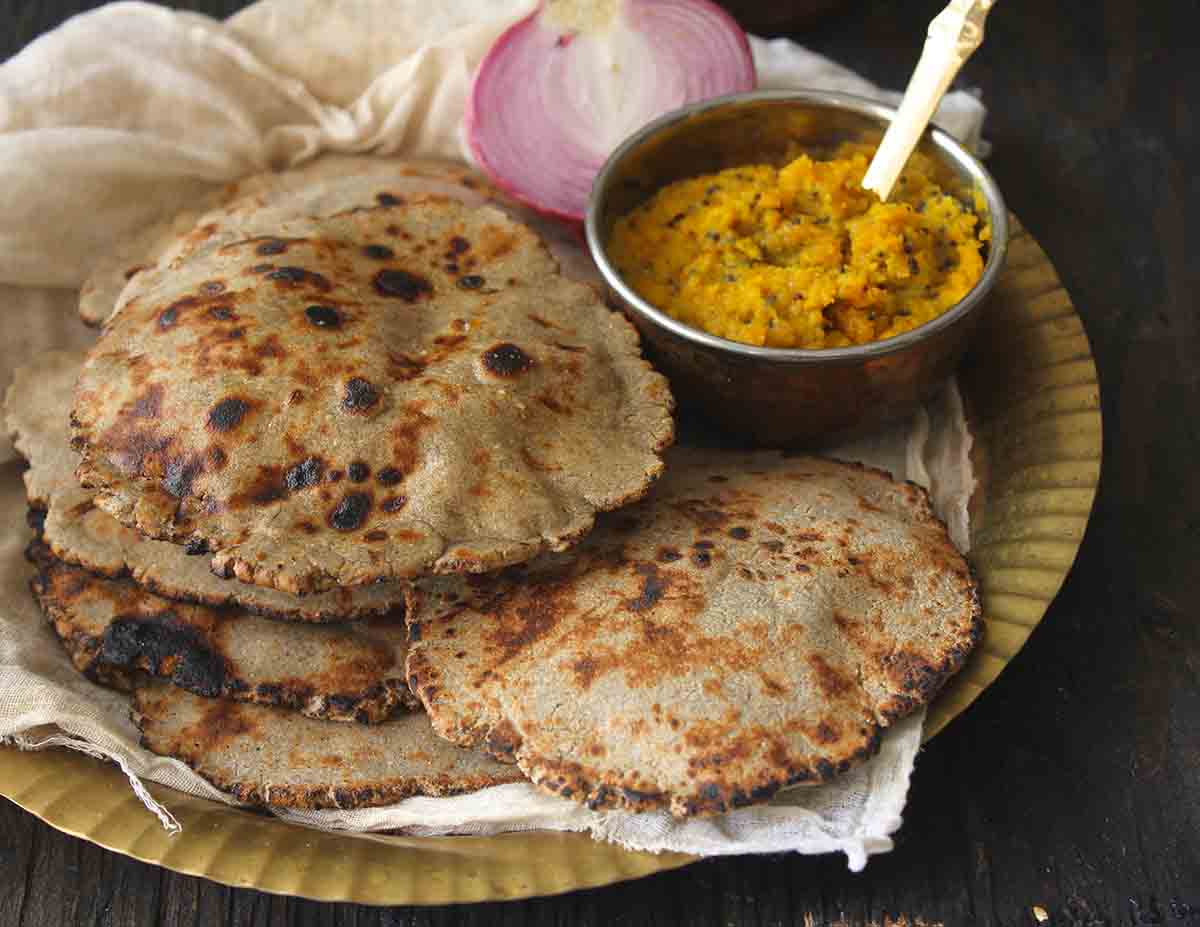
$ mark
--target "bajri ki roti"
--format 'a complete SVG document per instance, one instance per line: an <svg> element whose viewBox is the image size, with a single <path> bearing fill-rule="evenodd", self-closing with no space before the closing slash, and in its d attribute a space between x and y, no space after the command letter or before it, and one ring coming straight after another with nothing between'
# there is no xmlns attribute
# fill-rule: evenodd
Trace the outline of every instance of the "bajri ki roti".
<svg viewBox="0 0 1200 927"><path fill-rule="evenodd" d="M789 785L824 782L874 753L885 726L929 701L970 652L981 632L980 607L972 575L920 488L866 467L818 458L677 449L668 455L667 473L645 501L604 518L578 547L490 577L428 578L413 609L408 674L438 733L459 745L481 745L498 758L515 763L541 788L598 809L668 809L677 816L710 814L765 800Z"/></svg>
<svg viewBox="0 0 1200 927"><path fill-rule="evenodd" d="M41 512L35 517L39 533L55 557L111 578L130 576L141 585L164 596L218 606L230 605L284 620L326 622L383 614L403 603L404 589L400 583L380 583L361 587L341 588L302 598L276 590L223 580L211 573L208 557L189 555L184 547L143 537L94 505L94 492L80 487L74 475L80 457L70 449L68 421L75 383L83 362L83 352L53 351L41 356L32 364L17 371L6 397L7 424L19 453L30 463L24 475L29 502Z"/></svg>
<svg viewBox="0 0 1200 927"><path fill-rule="evenodd" d="M198 248L275 233L281 224L306 217L327 216L352 209L405 201L431 194L459 200L470 208L492 203L513 218L532 226L546 241L568 275L583 280L597 279L588 254L557 224L543 219L531 210L506 197L477 172L454 162L415 161L329 154L296 168L253 175L209 194L190 209L146 227L140 234L122 241L93 270L80 293L79 314L87 324L98 325L110 316L129 281L137 275L170 273L175 262L185 260Z"/></svg>
<svg viewBox="0 0 1200 927"><path fill-rule="evenodd" d="M454 201L430 199L401 206L379 206L285 225L269 236L196 251L151 287L134 291L144 277L135 277L83 367L72 414L73 444L84 456L77 473L100 507L145 535L212 548L217 573L296 594L433 572L485 571L569 545L590 530L595 513L638 499L662 470L661 451L673 440L672 402L665 380L640 357L636 331L623 316L607 310L593 288L567 280L536 236L489 206L471 210Z"/></svg>
<svg viewBox="0 0 1200 927"><path fill-rule="evenodd" d="M457 748L435 737L424 714L411 714L377 725L333 725L264 706L200 697L161 682L134 690L134 721L141 730L143 746L157 754L182 760L210 783L246 803L301 809L345 809L385 805L416 795L443 796L475 791L494 785L524 781L519 772L480 753Z"/></svg>
<svg viewBox="0 0 1200 927"><path fill-rule="evenodd" d="M78 670L95 681L127 689L140 672L164 678L196 694L278 706L324 720L376 723L419 706L404 681L404 659L407 648L402 609L386 617L351 625L306 625L273 621L233 609L219 609L163 599L127 580L102 578L53 558L44 546L35 542L29 550L39 572L31 582L31 589Z"/></svg>

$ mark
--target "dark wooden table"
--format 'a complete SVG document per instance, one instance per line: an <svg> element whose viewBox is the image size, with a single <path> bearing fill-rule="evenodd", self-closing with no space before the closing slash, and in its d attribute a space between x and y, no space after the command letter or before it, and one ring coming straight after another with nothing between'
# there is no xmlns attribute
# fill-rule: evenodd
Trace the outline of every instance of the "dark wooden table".
<svg viewBox="0 0 1200 927"><path fill-rule="evenodd" d="M309 902L232 889L132 861L56 832L0 800L0 926L50 927L80 924L563 924L1032 925L1038 905L1055 925L1200 925L1200 394L1200 179L1200 62L1189 27L1200 7L1194 0L1103 0L1090 4L1003 0L990 17L987 43L965 70L964 83L981 88L991 112L986 133L995 146L990 162L1011 206L1052 257L1086 324L1100 369L1105 425L1104 469L1099 497L1076 567L1041 626L997 684L921 754L897 849L853 876L842 858L745 858L706 862L637 882L553 899L449 909L376 909ZM902 85L940 0L854 2L793 37L891 86ZM0 52L6 56L73 13L97 5L85 0L2 0ZM234 0L195 0L179 5L223 16L245 4Z"/></svg>

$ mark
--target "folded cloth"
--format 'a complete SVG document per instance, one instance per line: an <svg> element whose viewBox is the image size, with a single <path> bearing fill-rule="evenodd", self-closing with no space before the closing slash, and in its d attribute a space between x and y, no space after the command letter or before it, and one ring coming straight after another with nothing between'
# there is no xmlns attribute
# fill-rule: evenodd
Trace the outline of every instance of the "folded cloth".
<svg viewBox="0 0 1200 927"><path fill-rule="evenodd" d="M527 0L352 0L261 0L225 22L138 2L120 2L74 18L0 65L0 285L5 285L7 328L20 333L0 346L0 381L38 350L80 342L85 336L72 319L74 291L113 242L182 208L218 185L254 172L295 165L328 151L465 159L459 128L473 70L501 31L531 8ZM789 851L846 853L852 868L860 869L870 854L887 851L900 821L921 730L921 715L891 729L879 756L831 785L791 791L770 804L704 820L677 821L665 814L595 813L525 785L503 786L459 798L416 798L386 808L347 812L288 813L287 819L326 829L422 834L487 833L536 828L584 831L632 848L710 854ZM98 689L74 673L28 597L18 524L21 501L15 468L0 473L10 533L0 551L0 737L25 748L68 746L117 761L144 802L172 827L174 818L142 787L142 777L214 800L229 801L181 763L152 756L140 747L124 698ZM914 419L841 453L929 485L960 546L965 546L970 442L955 387L950 383L941 398ZM856 74L790 41L751 39L761 87L823 88L889 98ZM944 100L937 121L969 144L977 144L985 110L972 94L957 91Z"/></svg>

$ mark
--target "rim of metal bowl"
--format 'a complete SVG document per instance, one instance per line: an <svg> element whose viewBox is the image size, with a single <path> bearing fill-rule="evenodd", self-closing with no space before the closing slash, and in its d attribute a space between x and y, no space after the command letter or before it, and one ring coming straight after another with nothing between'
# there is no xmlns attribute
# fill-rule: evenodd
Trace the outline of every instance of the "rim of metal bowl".
<svg viewBox="0 0 1200 927"><path fill-rule="evenodd" d="M682 107L653 120L622 142L604 163L593 184L585 220L586 239L592 255L606 282L639 314L682 339L713 349L760 360L826 364L871 359L906 349L951 326L974 309L988 295L1000 273L1008 245L1008 212L998 186L984 166L951 135L931 125L926 133L936 148L963 174L979 185L988 206L992 229L988 258L981 278L962 300L943 314L907 332L888 339L847 347L816 349L795 349L752 346L713 335L677 320L650 304L632 289L609 262L600 233L600 216L611 176L629 152L660 131L709 110L760 102L798 103L845 110L876 120L886 126L896 116L897 109L857 95L828 91L759 91L723 96Z"/></svg>

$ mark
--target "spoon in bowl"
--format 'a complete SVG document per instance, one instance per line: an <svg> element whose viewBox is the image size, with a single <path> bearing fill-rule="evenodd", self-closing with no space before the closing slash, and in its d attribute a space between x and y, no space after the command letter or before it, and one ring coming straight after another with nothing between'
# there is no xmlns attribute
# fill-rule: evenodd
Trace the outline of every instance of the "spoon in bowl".
<svg viewBox="0 0 1200 927"><path fill-rule="evenodd" d="M886 201L896 181L950 84L964 63L981 44L984 36L984 20L996 0L951 0L947 7L931 21L925 46L902 99L896 117L886 132L862 182L862 186L877 193L881 200Z"/></svg>

